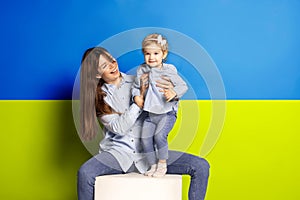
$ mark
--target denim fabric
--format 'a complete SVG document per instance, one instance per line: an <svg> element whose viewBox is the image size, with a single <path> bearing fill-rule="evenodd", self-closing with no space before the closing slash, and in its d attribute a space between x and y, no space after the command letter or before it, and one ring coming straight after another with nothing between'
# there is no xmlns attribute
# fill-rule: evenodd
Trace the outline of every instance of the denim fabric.
<svg viewBox="0 0 300 200"><path fill-rule="evenodd" d="M169 151L168 165L167 167L168 169L167 174L176 174L183 175L181 174L189 175L191 178L188 196L189 196L189 200L203 200L205 197L209 174L209 166L208 162L204 159L190 154L179 152L173 151ZM78 200L94 200L94 190L95 178L101 175L116 174L120 174L124 173L119 165L117 160L110 154L105 152L102 152L92 158L82 165L78 172L77 190L78 194ZM132 165L128 172L137 171ZM112 165L113 167L107 166Z"/></svg>
<svg viewBox="0 0 300 200"><path fill-rule="evenodd" d="M209 163L203 158L189 154L181 152L173 151L169 151L169 156L167 170L167 174L171 174L188 175L190 176L190 185L188 194L189 200L204 200L205 198L207 187L209 175L209 171L210 167Z"/></svg>
<svg viewBox="0 0 300 200"><path fill-rule="evenodd" d="M95 179L97 176L106 175L118 174L122 174L124 173L115 157L111 154L107 152L101 152L84 163L80 168L78 172L77 179L78 179L77 184L77 186L78 200L93 200L94 198L94 191ZM136 168L135 168L133 164L126 173L133 172L138 172Z"/></svg>
<svg viewBox="0 0 300 200"><path fill-rule="evenodd" d="M144 121L143 125L141 142L142 142L143 149L149 164L152 165L158 162L158 159L165 160L168 158L168 144L167 137L169 133L173 127L176 120L176 113L175 111L171 111L165 114L158 114L148 113L148 115Z"/></svg>

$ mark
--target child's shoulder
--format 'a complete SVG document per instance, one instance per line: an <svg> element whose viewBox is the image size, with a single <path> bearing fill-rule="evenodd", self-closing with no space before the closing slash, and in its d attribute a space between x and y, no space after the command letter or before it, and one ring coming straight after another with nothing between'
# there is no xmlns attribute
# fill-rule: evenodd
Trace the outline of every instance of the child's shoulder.
<svg viewBox="0 0 300 200"><path fill-rule="evenodd" d="M138 68L147 68L149 66L145 63L143 63L139 65Z"/></svg>
<svg viewBox="0 0 300 200"><path fill-rule="evenodd" d="M130 74L126 74L121 72L121 75L126 82L133 82L135 80L135 76Z"/></svg>
<svg viewBox="0 0 300 200"><path fill-rule="evenodd" d="M137 69L138 72L142 72L145 73L149 72L150 70L149 66L144 63L140 65L139 65Z"/></svg>
<svg viewBox="0 0 300 200"><path fill-rule="evenodd" d="M177 68L172 64L168 63L164 63L163 66L165 69L170 70L177 71Z"/></svg>

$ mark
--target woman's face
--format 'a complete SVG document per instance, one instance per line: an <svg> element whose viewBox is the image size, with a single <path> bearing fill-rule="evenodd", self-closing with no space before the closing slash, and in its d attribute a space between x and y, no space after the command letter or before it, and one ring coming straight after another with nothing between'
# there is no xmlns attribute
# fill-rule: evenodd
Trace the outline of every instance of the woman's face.
<svg viewBox="0 0 300 200"><path fill-rule="evenodd" d="M100 54L99 61L98 71L101 77L105 82L109 84L113 84L117 82L120 76L120 71L119 73L118 65L117 61L113 58L114 59L107 59L105 56L101 55Z"/></svg>

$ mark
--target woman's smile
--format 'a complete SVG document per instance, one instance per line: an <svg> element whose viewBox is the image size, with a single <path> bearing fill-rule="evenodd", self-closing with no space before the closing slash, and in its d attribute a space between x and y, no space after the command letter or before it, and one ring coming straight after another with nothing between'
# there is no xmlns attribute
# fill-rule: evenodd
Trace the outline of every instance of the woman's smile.
<svg viewBox="0 0 300 200"><path fill-rule="evenodd" d="M119 73L118 67L115 67L115 68L111 70L110 74L114 75Z"/></svg>

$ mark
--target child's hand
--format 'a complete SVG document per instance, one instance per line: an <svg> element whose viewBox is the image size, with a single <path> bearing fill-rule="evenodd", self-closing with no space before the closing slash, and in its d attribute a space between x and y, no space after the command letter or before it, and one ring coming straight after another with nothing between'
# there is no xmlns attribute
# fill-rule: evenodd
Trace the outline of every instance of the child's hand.
<svg viewBox="0 0 300 200"><path fill-rule="evenodd" d="M134 98L134 102L141 108L143 108L144 104L144 100L143 96L135 96Z"/></svg>

